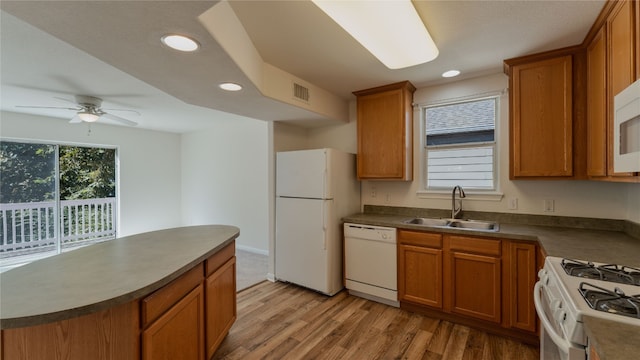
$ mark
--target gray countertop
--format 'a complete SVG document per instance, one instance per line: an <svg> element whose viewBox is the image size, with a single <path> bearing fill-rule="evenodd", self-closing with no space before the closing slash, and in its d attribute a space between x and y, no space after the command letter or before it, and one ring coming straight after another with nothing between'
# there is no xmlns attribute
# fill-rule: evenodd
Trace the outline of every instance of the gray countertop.
<svg viewBox="0 0 640 360"><path fill-rule="evenodd" d="M99 311L143 297L167 284L220 250L240 235L237 227L222 225L205 225L169 229L133 235L81 248L34 262L0 274L0 328L5 329L37 325L71 318Z"/></svg>
<svg viewBox="0 0 640 360"><path fill-rule="evenodd" d="M449 228L431 228L419 225L404 224L414 216L400 215L360 213L343 218L344 222L418 230L513 239L519 240L538 241L544 249L548 256L553 256L607 263L613 263L636 267L640 267L640 240L621 231L599 230L571 227L531 225L500 223L500 232L491 232ZM640 327L592 317L585 316L584 321L586 332L602 360L625 359L635 359L640 353Z"/></svg>

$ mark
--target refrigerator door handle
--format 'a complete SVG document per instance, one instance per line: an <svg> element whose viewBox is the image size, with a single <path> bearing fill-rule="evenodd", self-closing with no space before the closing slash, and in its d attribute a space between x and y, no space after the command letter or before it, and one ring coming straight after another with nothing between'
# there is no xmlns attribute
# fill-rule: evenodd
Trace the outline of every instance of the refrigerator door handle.
<svg viewBox="0 0 640 360"><path fill-rule="evenodd" d="M325 233L325 236L323 236L323 249L326 250L326 234L327 226L326 222L327 220L327 216L326 212L327 210L326 201L323 201L322 204L322 221L323 233Z"/></svg>
<svg viewBox="0 0 640 360"><path fill-rule="evenodd" d="M327 194L327 189L328 173L326 169L323 172L323 198L325 198L329 197L329 194Z"/></svg>

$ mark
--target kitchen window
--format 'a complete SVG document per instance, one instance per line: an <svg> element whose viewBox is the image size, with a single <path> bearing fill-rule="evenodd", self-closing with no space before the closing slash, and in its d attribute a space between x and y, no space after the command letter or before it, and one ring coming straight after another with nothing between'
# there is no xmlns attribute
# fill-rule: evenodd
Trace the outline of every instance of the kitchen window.
<svg viewBox="0 0 640 360"><path fill-rule="evenodd" d="M496 136L495 131L496 117L498 106L498 96L493 96L451 103L427 106L423 108L423 133L424 187L426 191L451 190L455 185L460 185L466 190L495 191L497 187Z"/></svg>

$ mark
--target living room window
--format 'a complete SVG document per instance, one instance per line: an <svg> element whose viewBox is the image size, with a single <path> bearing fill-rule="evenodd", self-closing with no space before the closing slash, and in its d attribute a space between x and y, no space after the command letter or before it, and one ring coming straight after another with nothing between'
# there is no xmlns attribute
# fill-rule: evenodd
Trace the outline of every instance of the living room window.
<svg viewBox="0 0 640 360"><path fill-rule="evenodd" d="M0 257L4 266L7 258L24 256L39 257L44 254L51 255L79 246L115 238L116 232L116 148L111 148L37 143L2 140L0 146Z"/></svg>
<svg viewBox="0 0 640 360"><path fill-rule="evenodd" d="M498 105L498 97L494 96L451 103L434 105L423 108L424 131L423 136L424 149L423 153L425 165L424 186L427 191L448 190L459 184L466 190L496 191L496 141L495 128Z"/></svg>

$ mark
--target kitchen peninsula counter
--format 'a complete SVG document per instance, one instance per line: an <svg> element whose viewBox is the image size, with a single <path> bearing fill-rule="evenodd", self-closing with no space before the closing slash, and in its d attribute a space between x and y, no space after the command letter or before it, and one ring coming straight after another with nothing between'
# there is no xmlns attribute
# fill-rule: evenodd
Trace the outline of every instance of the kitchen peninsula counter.
<svg viewBox="0 0 640 360"><path fill-rule="evenodd" d="M207 225L176 228L145 233L120 238L81 248L34 262L0 274L0 285L2 289L0 296L0 329L8 329L34 326L78 317L116 307L142 298L163 287L203 262L232 243L240 235L237 227L222 225Z"/></svg>

